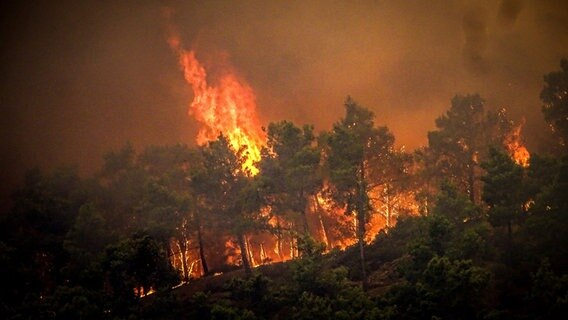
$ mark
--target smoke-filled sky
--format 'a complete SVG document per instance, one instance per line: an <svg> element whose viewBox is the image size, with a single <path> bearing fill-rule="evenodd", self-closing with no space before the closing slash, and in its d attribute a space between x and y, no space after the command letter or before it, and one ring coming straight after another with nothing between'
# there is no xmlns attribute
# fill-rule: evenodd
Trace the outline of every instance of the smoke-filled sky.
<svg viewBox="0 0 568 320"><path fill-rule="evenodd" d="M257 96L259 118L264 125L271 121L286 119L302 124L315 124L317 131L327 129L343 114L343 102L347 94L375 112L378 124L386 125L394 132L398 143L410 149L426 144L426 132L434 128L434 119L450 107L450 98L457 93L479 93L486 99L488 108L506 107L514 120L527 119L525 131L529 145L535 147L544 130L539 99L544 74L559 69L560 58L568 56L568 2L554 0L448 1L260 1L37 1L33 3L6 1L0 6L1 19L0 160L3 197L26 170L37 165L48 168L62 164L77 164L83 173L91 173L101 165L103 154L130 141L139 149L148 144L193 143L199 125L187 115L187 106L192 97L191 89L185 84L175 56L166 43L164 7L174 11L170 22L176 26L187 49L196 49L198 59L210 66L230 63L241 77L251 85Z"/></svg>

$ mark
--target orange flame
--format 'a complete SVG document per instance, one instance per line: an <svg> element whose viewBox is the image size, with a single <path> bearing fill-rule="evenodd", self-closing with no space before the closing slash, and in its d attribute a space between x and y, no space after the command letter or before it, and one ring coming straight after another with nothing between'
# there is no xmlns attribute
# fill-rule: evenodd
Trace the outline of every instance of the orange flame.
<svg viewBox="0 0 568 320"><path fill-rule="evenodd" d="M514 128L509 135L505 137L504 144L511 158L519 165L526 168L529 164L530 157L530 153L524 145L522 140L522 136L521 132L524 125L524 119L519 125Z"/></svg>
<svg viewBox="0 0 568 320"><path fill-rule="evenodd" d="M264 140L264 135L258 122L256 112L256 97L251 87L228 69L218 80L216 86L208 83L206 70L196 58L195 52L182 49L180 38L172 31L171 34L168 40L169 45L178 55L180 65L183 71L185 80L192 88L194 96L189 108L189 114L193 116L203 125L198 134L197 143L201 145L218 138L221 133L225 135L235 151L243 151L246 160L243 167L254 175L259 171L254 165L260 158L260 150Z"/></svg>
<svg viewBox="0 0 568 320"><path fill-rule="evenodd" d="M256 98L253 90L249 85L230 70L226 70L212 80L208 76L207 70L197 58L194 50L185 50L176 29L168 23L168 44L178 57L178 61L186 81L193 91L194 96L187 112L202 124L196 140L199 145L215 140L221 133L226 136L235 151L242 151L246 158L243 168L253 175L258 173L255 163L260 160L260 150L266 139L257 119L256 110ZM344 215L344 209L335 207L332 199L320 191L313 199L312 210L307 212L312 216L311 222L313 234L327 245L328 249L335 248L344 249L356 243L355 230L355 217ZM298 249L293 232L285 231L277 238L268 233L246 235L245 248L252 267L273 261L285 261L298 256ZM241 248L232 240L221 237L219 243L224 249L225 263L233 265L242 263L240 252ZM266 208L263 213L268 218L272 226L280 230L294 230L294 217L279 217L270 213L270 208ZM198 277L203 274L198 265L199 255L187 245L185 254L187 273L193 277ZM377 214L377 220L369 221L367 242L371 241L374 237L386 224ZM179 270L183 269L181 247L173 251L180 253L172 256L172 262ZM165 8L164 13L168 21L173 11ZM144 294L139 288L137 294ZM397 213L402 209L396 207Z"/></svg>

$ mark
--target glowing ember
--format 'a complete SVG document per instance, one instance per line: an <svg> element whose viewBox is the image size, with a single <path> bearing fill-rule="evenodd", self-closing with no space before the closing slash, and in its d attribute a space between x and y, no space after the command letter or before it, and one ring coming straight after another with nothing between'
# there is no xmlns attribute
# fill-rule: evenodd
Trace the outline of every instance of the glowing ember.
<svg viewBox="0 0 568 320"><path fill-rule="evenodd" d="M133 289L134 293L137 297L141 297L142 298L150 295L156 292L154 289L155 288L151 288L147 291L143 290L145 289L141 287L139 288L135 288Z"/></svg>
<svg viewBox="0 0 568 320"><path fill-rule="evenodd" d="M260 150L264 140L264 135L257 120L256 111L256 99L252 88L229 70L225 70L224 74L220 76L215 86L208 83L206 70L196 58L194 51L187 51L181 48L181 42L178 36L170 35L168 42L171 47L179 56L179 63L182 68L186 82L192 87L194 97L189 108L189 114L195 117L203 126L200 130L196 142L201 145L218 138L221 133L227 137L235 151L243 151L246 159L244 166L254 176L259 170L253 164L260 160Z"/></svg>

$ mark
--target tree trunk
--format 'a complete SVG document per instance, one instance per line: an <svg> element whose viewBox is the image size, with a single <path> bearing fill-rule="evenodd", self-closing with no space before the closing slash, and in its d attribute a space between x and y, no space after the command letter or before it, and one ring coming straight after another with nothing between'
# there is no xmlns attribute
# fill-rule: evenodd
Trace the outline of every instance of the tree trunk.
<svg viewBox="0 0 568 320"><path fill-rule="evenodd" d="M331 245L323 219L321 212L322 212L322 209L320 205L318 200L317 195L314 195L315 208L318 215L319 223L320 221L320 226L322 230L324 243L326 244L327 248L327 250L331 250Z"/></svg>
<svg viewBox="0 0 568 320"><path fill-rule="evenodd" d="M512 247L512 223L511 219L508 219L507 222L507 263L511 268L513 264Z"/></svg>
<svg viewBox="0 0 568 320"><path fill-rule="evenodd" d="M246 274L248 275L252 274L251 267L248 258L248 252L246 244L246 240L244 234L240 233L237 236L237 240L239 244L244 269Z"/></svg>
<svg viewBox="0 0 568 320"><path fill-rule="evenodd" d="M176 267L176 258L172 248L173 244L169 241L163 246L166 248L164 248L167 254L168 259L170 263L173 267Z"/></svg>
<svg viewBox="0 0 568 320"><path fill-rule="evenodd" d="M249 260L249 264L253 267L257 265L255 260L254 258L252 246L248 237L245 234L245 243Z"/></svg>
<svg viewBox="0 0 568 320"><path fill-rule="evenodd" d="M259 250L260 260L259 264L262 265L266 263L267 262L267 258L263 243L261 242L259 246Z"/></svg>
<svg viewBox="0 0 568 320"><path fill-rule="evenodd" d="M297 241L297 237L298 236L293 233L292 232L289 236L290 259L295 259L293 258L297 257L297 244L296 246ZM296 219L293 219L290 224L290 230L296 230L297 227Z"/></svg>
<svg viewBox="0 0 568 320"><path fill-rule="evenodd" d="M366 274L366 267L364 247L365 225L365 216L364 212L358 212L357 215L358 221L357 232L358 242L360 254L361 268L362 286L364 291L366 291L368 287L368 280Z"/></svg>
<svg viewBox="0 0 568 320"><path fill-rule="evenodd" d="M277 251L280 261L283 261L282 248L282 232L280 222L280 220L277 215L276 218L276 229L277 247Z"/></svg>
<svg viewBox="0 0 568 320"><path fill-rule="evenodd" d="M386 206L386 224L387 232L391 225L390 223L391 215L391 204L390 191L387 184L385 188L386 188L386 194L385 198Z"/></svg>
<svg viewBox="0 0 568 320"><path fill-rule="evenodd" d="M187 263L186 249L187 245L186 244L185 239L178 239L178 247L180 251L181 260L182 265L183 279L184 282L188 282L189 280L188 268Z"/></svg>
<svg viewBox="0 0 568 320"><path fill-rule="evenodd" d="M303 225L303 229L304 235L308 235L309 233L309 227L307 215L305 208L304 210L301 210L301 213Z"/></svg>
<svg viewBox="0 0 568 320"><path fill-rule="evenodd" d="M296 237L290 237L290 255L291 259L293 259L297 257L297 244Z"/></svg>
<svg viewBox="0 0 568 320"><path fill-rule="evenodd" d="M471 156L471 160L469 164L468 181L469 192L469 196L471 203L476 204L476 200L475 181L475 163L473 157L474 156Z"/></svg>
<svg viewBox="0 0 568 320"><path fill-rule="evenodd" d="M303 222L303 227L304 235L309 235L309 226L306 208L307 204L306 206L305 202L300 212L302 216ZM300 190L298 199L302 199L298 202L303 203L303 201L302 200L306 198L304 195L304 191L302 190Z"/></svg>
<svg viewBox="0 0 568 320"><path fill-rule="evenodd" d="M204 252L204 246L202 236L201 227L199 223L198 222L197 234L198 238L199 254L204 275L208 275L209 271Z"/></svg>
<svg viewBox="0 0 568 320"><path fill-rule="evenodd" d="M365 259L364 244L366 217L366 210L367 204L365 200L366 189L365 186L365 171L364 162L361 162L360 174L359 189L359 207L357 211L357 220L358 224L357 229L357 235L360 254L361 266L362 287L363 291L366 291L368 287L368 281L366 273L366 264Z"/></svg>

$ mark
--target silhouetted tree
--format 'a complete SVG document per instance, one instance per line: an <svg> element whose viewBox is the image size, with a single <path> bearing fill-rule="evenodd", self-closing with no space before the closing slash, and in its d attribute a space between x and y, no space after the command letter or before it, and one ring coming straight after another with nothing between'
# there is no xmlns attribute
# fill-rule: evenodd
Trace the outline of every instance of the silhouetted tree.
<svg viewBox="0 0 568 320"><path fill-rule="evenodd" d="M330 181L332 185L331 194L335 201L345 207L346 214L355 214L357 223L357 237L359 245L361 265L361 272L364 290L368 287L366 271L364 244L366 230L365 226L371 209L369 200L370 182L371 172L376 162L391 152L394 138L386 127L376 127L374 123L374 114L369 110L360 106L349 96L345 102L346 116L335 124L327 137L327 163Z"/></svg>
<svg viewBox="0 0 568 320"><path fill-rule="evenodd" d="M471 202L477 204L480 199L480 186L478 182L482 172L479 165L486 157L488 148L493 145L498 147L503 145L506 137L515 125L507 118L504 108L498 112L485 112L484 101L477 93L472 95L457 95L452 99L450 111L435 120L437 130L428 132L429 150L433 158L431 163L434 167L436 177L447 179L457 186L463 192L468 194Z"/></svg>
<svg viewBox="0 0 568 320"><path fill-rule="evenodd" d="M236 239L240 249L243 266L246 272L250 273L251 269L245 236L248 232L257 231L261 227L265 225L266 219L261 215L260 210L262 203L259 191L260 186L256 180L250 176L250 171L243 167L244 159L241 150L236 151L232 149L227 138L221 135L218 139L201 148L203 155L203 166L200 172L196 173L192 178L196 192L203 196L203 206L216 217L217 228L228 231Z"/></svg>
<svg viewBox="0 0 568 320"><path fill-rule="evenodd" d="M103 264L107 274L109 284L111 286L114 299L113 303L118 310L123 311L136 301L134 300L143 294L147 294L151 289L155 290L168 289L179 282L179 275L172 267L161 243L145 233L138 233L106 248L106 257Z"/></svg>
<svg viewBox="0 0 568 320"><path fill-rule="evenodd" d="M191 179L193 172L198 171L202 163L201 155L197 150L188 148L186 145L178 145L158 147L158 146L146 148L138 159L150 178L150 182L147 186L147 192L143 202L139 209L146 212L153 221L152 225L160 226L165 235L174 238L180 253L184 281L188 281L190 276L189 271L187 252L191 243L196 241L198 246L201 265L204 275L209 273L202 232L204 225L203 213L200 211L199 202Z"/></svg>
<svg viewBox="0 0 568 320"><path fill-rule="evenodd" d="M70 254L65 247L66 236L75 223L81 208L92 195L86 182L78 176L76 167L59 168L46 173L37 169L30 170L25 176L23 186L13 194L13 209L0 215L0 248L2 281L4 288L0 294L0 318L11 318L17 315L26 318L40 318L46 316L41 314L41 299L52 294L60 283L75 280L66 272Z"/></svg>
<svg viewBox="0 0 568 320"><path fill-rule="evenodd" d="M512 232L512 224L515 219L519 218L523 211L523 205L524 201L522 192L523 174L523 169L518 165L506 154L494 148L490 148L489 157L486 162L482 163L482 167L486 170L486 174L482 179L484 183L483 196L483 200L489 205L489 221L495 226L506 226L508 238L511 242Z"/></svg>
<svg viewBox="0 0 568 320"><path fill-rule="evenodd" d="M265 185L265 196L271 208L272 213L276 215L277 221L276 231L278 252L281 254L282 233L280 223L280 217L290 212L300 215L303 226L303 233L307 234L309 230L307 214L306 210L310 199L321 189L322 180L319 168L320 158L320 153L314 144L313 127L307 126L298 129L293 123L286 121L275 123L270 123L267 132L267 145L262 151L262 159L259 165L261 179Z"/></svg>
<svg viewBox="0 0 568 320"><path fill-rule="evenodd" d="M104 157L104 162L102 168L98 174L99 182L104 187L98 204L110 229L115 235L117 239L122 235L131 233L138 229L136 208L143 197L148 176L136 160L136 153L133 147L129 142L119 150L107 153Z"/></svg>
<svg viewBox="0 0 568 320"><path fill-rule="evenodd" d="M540 94L540 98L544 104L542 110L545 120L549 123L553 130L558 136L565 152L568 147L568 60L563 58L560 62L561 70L552 72L544 76L545 85Z"/></svg>

